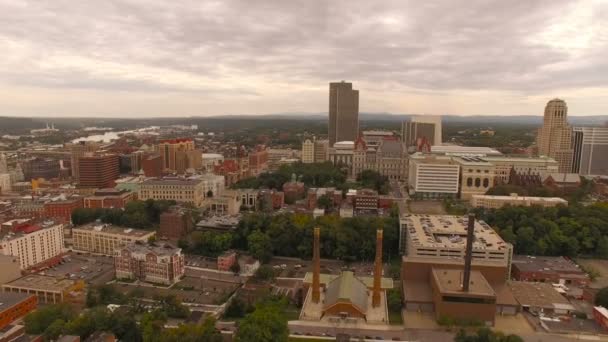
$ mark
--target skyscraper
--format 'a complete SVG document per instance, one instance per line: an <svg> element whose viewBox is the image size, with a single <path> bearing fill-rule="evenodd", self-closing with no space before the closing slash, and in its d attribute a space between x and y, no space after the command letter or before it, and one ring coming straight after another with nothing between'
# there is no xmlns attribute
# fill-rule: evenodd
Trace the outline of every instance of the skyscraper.
<svg viewBox="0 0 608 342"><path fill-rule="evenodd" d="M573 151L573 159L572 172L582 175L608 175L608 159L605 158L608 156L608 127L574 127L572 139Z"/></svg>
<svg viewBox="0 0 608 342"><path fill-rule="evenodd" d="M313 163L315 160L315 153L314 146L315 148L314 138L312 142L310 139L306 139L302 144L302 148L301 159L303 163Z"/></svg>
<svg viewBox="0 0 608 342"><path fill-rule="evenodd" d="M545 108L543 125L539 130L537 138L538 154L551 157L557 161L559 172L566 173L572 172L572 160L573 156L572 141L572 130L567 121L567 113L568 109L565 101L557 98L549 101Z"/></svg>
<svg viewBox="0 0 608 342"><path fill-rule="evenodd" d="M402 122L402 130L401 134L402 140L409 147L416 147L424 141L433 146L442 144L442 120L441 116L427 115L422 116L414 116L408 121Z"/></svg>
<svg viewBox="0 0 608 342"><path fill-rule="evenodd" d="M352 88L352 83L343 82L334 82L330 83L329 100L329 123L328 127L329 145L331 148L336 142L343 141L354 141L358 138L359 122L358 118L359 110L359 91Z"/></svg>
<svg viewBox="0 0 608 342"><path fill-rule="evenodd" d="M80 178L79 161L81 157L87 153L96 151L99 149L99 145L95 142L87 141L80 141L71 145L70 144L71 158L72 178L78 182Z"/></svg>

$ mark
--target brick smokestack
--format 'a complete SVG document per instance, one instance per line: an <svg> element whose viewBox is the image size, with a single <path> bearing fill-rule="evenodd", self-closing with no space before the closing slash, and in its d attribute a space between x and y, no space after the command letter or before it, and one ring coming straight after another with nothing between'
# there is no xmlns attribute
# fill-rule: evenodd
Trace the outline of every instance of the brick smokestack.
<svg viewBox="0 0 608 342"><path fill-rule="evenodd" d="M313 258L313 268L312 291L312 301L315 303L319 303L320 299L320 228L315 226L314 231Z"/></svg>
<svg viewBox="0 0 608 342"><path fill-rule="evenodd" d="M383 234L383 230L379 229L378 228L376 236L376 247L375 264L373 285L372 300L372 307L376 307L380 306L381 281L382 275L382 252Z"/></svg>
<svg viewBox="0 0 608 342"><path fill-rule="evenodd" d="M468 218L467 239L466 244L465 259L463 279L463 283L462 288L464 292L468 292L469 288L471 268L472 256L472 249L474 240L474 236L475 214L469 214Z"/></svg>

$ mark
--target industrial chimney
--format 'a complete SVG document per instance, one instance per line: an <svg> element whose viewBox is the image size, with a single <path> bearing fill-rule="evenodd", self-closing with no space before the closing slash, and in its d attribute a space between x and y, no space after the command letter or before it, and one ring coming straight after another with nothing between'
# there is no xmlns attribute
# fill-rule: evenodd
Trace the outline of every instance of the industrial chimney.
<svg viewBox="0 0 608 342"><path fill-rule="evenodd" d="M319 303L320 299L320 228L315 226L314 231L313 256L313 268L312 291L312 301L315 303Z"/></svg>
<svg viewBox="0 0 608 342"><path fill-rule="evenodd" d="M383 230L379 229L378 228L376 236L376 250L375 263L374 276L372 298L372 307L376 307L380 306L381 279L382 277L382 250L383 234Z"/></svg>
<svg viewBox="0 0 608 342"><path fill-rule="evenodd" d="M472 257L472 250L474 238L475 214L469 213L468 218L467 237L466 244L465 259L463 279L463 283L462 288L464 292L468 292L469 288L470 280L471 267Z"/></svg>

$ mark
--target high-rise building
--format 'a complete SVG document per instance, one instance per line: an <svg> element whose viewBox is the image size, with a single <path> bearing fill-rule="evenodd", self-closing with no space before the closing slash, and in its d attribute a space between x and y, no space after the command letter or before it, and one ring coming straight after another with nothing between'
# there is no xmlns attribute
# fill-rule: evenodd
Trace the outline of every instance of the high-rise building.
<svg viewBox="0 0 608 342"><path fill-rule="evenodd" d="M118 155L108 154L89 155L80 156L78 161L79 163L79 186L85 188L110 188L115 186L115 181L119 176L119 159Z"/></svg>
<svg viewBox="0 0 608 342"><path fill-rule="evenodd" d="M46 221L38 224L28 223L20 225L8 231L0 233L0 254L16 256L19 260L21 268L24 269L47 262L57 257L63 252L64 244L64 225L50 221Z"/></svg>
<svg viewBox="0 0 608 342"><path fill-rule="evenodd" d="M605 157L608 156L608 127L574 127L572 139L573 153L572 172L582 175L591 175L595 176L599 175L608 176L608 159Z"/></svg>
<svg viewBox="0 0 608 342"><path fill-rule="evenodd" d="M96 151L99 149L99 145L94 142L85 141L81 141L70 145L71 157L72 178L77 181L79 181L80 172L79 171L79 159L87 153Z"/></svg>
<svg viewBox="0 0 608 342"><path fill-rule="evenodd" d="M566 173L571 172L572 168L573 149L572 148L572 130L567 121L567 114L568 110L566 102L560 99L552 99L546 104L544 115L543 126L539 129L537 138L538 154L548 156L556 160L558 163L559 172Z"/></svg>
<svg viewBox="0 0 608 342"><path fill-rule="evenodd" d="M318 163L320 162L324 162L328 160L329 141L327 140L315 140L314 143L314 162Z"/></svg>
<svg viewBox="0 0 608 342"><path fill-rule="evenodd" d="M184 138L182 139L177 139L163 140L155 147L162 157L163 161L163 169L180 173L183 173L188 166L188 156L187 152L195 150L194 139Z"/></svg>
<svg viewBox="0 0 608 342"><path fill-rule="evenodd" d="M408 121L403 122L401 135L402 141L406 143L408 147L417 147L426 142L432 146L442 145L442 120L441 116L425 115L423 116L414 116Z"/></svg>
<svg viewBox="0 0 608 342"><path fill-rule="evenodd" d="M342 141L354 141L358 138L359 122L358 116L359 114L359 91L352 88L352 83L340 82L334 82L330 83L329 101L329 129L328 133L329 139L329 145L332 146L337 142Z"/></svg>
<svg viewBox="0 0 608 342"><path fill-rule="evenodd" d="M44 158L34 157L21 162L21 166L23 171L24 176L24 180L29 181L33 179L43 178L48 180L60 177L60 161L56 159L48 158Z"/></svg>
<svg viewBox="0 0 608 342"><path fill-rule="evenodd" d="M315 151L314 146L315 148L315 142L310 140L311 139L307 139L303 142L302 146L302 150L301 159L303 163L311 163L315 162Z"/></svg>

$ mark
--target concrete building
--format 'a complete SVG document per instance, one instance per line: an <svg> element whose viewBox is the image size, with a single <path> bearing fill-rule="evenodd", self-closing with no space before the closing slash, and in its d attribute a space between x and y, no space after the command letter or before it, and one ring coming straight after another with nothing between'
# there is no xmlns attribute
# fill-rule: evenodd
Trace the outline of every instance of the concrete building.
<svg viewBox="0 0 608 342"><path fill-rule="evenodd" d="M204 171L208 172L212 172L214 168L214 166L219 165L224 161L224 157L222 154L212 153L203 153L202 156L202 166Z"/></svg>
<svg viewBox="0 0 608 342"><path fill-rule="evenodd" d="M86 154L79 157L78 163L79 175L79 186L85 188L110 188L115 186L115 180L119 178L120 173L119 168L119 156L112 154L100 154L96 155Z"/></svg>
<svg viewBox="0 0 608 342"><path fill-rule="evenodd" d="M570 260L563 257L529 256L523 255L515 255L512 261L512 278L519 281L538 282L567 285L574 285L580 287L584 287L590 284L590 279L586 272L580 269L580 267Z"/></svg>
<svg viewBox="0 0 608 342"><path fill-rule="evenodd" d="M494 156L500 156L503 154L495 149L488 147L465 146L453 145L433 145L431 149L430 153L435 154L445 155L452 156L475 156L479 157Z"/></svg>
<svg viewBox="0 0 608 342"><path fill-rule="evenodd" d="M354 141L341 141L334 143L334 145L328 149L328 160L333 164L341 167L345 167L352 170L353 161Z"/></svg>
<svg viewBox="0 0 608 342"><path fill-rule="evenodd" d="M212 196L218 196L224 193L225 187L225 177L221 175L217 175L212 173L204 173L206 174L196 176L192 179L199 179L203 181L203 192L206 198L209 194Z"/></svg>
<svg viewBox="0 0 608 342"><path fill-rule="evenodd" d="M559 172L571 172L572 168L573 151L572 146L572 129L567 120L568 109L565 101L558 99L552 99L547 104L545 108L543 123L542 127L538 131L537 141L538 151L539 155L549 156L557 161L559 166Z"/></svg>
<svg viewBox="0 0 608 342"><path fill-rule="evenodd" d="M3 272L0 272L0 285L10 282L21 277L21 268L18 256L6 255L0 255L0 268Z"/></svg>
<svg viewBox="0 0 608 342"><path fill-rule="evenodd" d="M355 141L359 135L359 91L352 88L352 83L341 82L332 82L329 86L329 121L328 126L329 146L332 147L336 142L343 141Z"/></svg>
<svg viewBox="0 0 608 342"><path fill-rule="evenodd" d="M409 121L405 121L402 123L401 138L404 143L409 147L418 147L424 141L428 142L431 146L437 146L442 144L442 120L441 116L425 115L421 116L413 116Z"/></svg>
<svg viewBox="0 0 608 342"><path fill-rule="evenodd" d="M37 308L37 297L32 294L0 292L0 332L2 330L13 322L25 316L30 312Z"/></svg>
<svg viewBox="0 0 608 342"><path fill-rule="evenodd" d="M2 285L3 292L8 293L17 293L35 295L39 304L53 304L66 303L84 307L85 291L85 284L83 280L58 279L54 277L35 274L31 274Z"/></svg>
<svg viewBox="0 0 608 342"><path fill-rule="evenodd" d="M154 199L155 200L173 200L180 203L189 203L200 207L203 203L206 193L205 195L204 181L200 179L174 178L162 178L160 179L150 179L141 183L138 196L140 200Z"/></svg>
<svg viewBox="0 0 608 342"><path fill-rule="evenodd" d="M479 194L485 194L495 183L495 167L493 164L478 157L468 157L465 156L453 158L461 165L460 186L460 198L466 200L471 198L471 196Z"/></svg>
<svg viewBox="0 0 608 342"><path fill-rule="evenodd" d="M542 178L551 173L558 173L558 163L552 158L544 156L536 157L516 157L496 155L497 156L484 156L480 158L494 165L495 169L495 177L496 183L509 184L511 180L512 171L520 175L537 175Z"/></svg>
<svg viewBox="0 0 608 342"><path fill-rule="evenodd" d="M416 197L425 198L439 198L448 197L455 198L458 196L460 184L460 164L449 157L428 155L423 155L417 153L410 156L409 161L408 185L410 194Z"/></svg>
<svg viewBox="0 0 608 342"><path fill-rule="evenodd" d="M168 246L157 247L144 244L131 244L114 251L114 257L116 277L119 279L123 278L137 280L157 284L172 285L178 282L184 276L185 270L185 260L180 248L175 248Z"/></svg>
<svg viewBox="0 0 608 342"><path fill-rule="evenodd" d="M23 171L25 181L29 181L33 179L43 178L48 179L58 178L60 174L61 165L59 160L51 158L46 158L34 157L20 162L21 167Z"/></svg>
<svg viewBox="0 0 608 342"><path fill-rule="evenodd" d="M314 162L318 163L327 161L329 158L328 154L329 146L329 141L327 140L315 140L314 143Z"/></svg>
<svg viewBox="0 0 608 342"><path fill-rule="evenodd" d="M234 215L238 214L240 210L241 200L242 200L240 194L237 190L228 190L218 196L209 197L205 199L203 205L208 213L211 215L216 216Z"/></svg>
<svg viewBox="0 0 608 342"><path fill-rule="evenodd" d="M257 203L259 194L259 190L255 189L238 189L238 192L240 197L241 203L241 207L244 208L250 209L254 209L257 207Z"/></svg>
<svg viewBox="0 0 608 342"><path fill-rule="evenodd" d="M175 206L160 215L160 221L158 234L159 236L177 240L185 236L193 230L193 223L191 214L187 209L177 206Z"/></svg>
<svg viewBox="0 0 608 342"><path fill-rule="evenodd" d="M311 163L315 162L315 144L314 139L312 142L310 139L306 139L302 144L302 148L301 159L303 163Z"/></svg>
<svg viewBox="0 0 608 342"><path fill-rule="evenodd" d="M608 176L608 159L605 157L608 156L608 127L574 127L572 139L573 145L573 159L571 172L586 176Z"/></svg>
<svg viewBox="0 0 608 342"><path fill-rule="evenodd" d="M515 193L508 196L480 195L473 195L470 200L471 206L477 208L497 209L507 205L514 206L530 206L553 207L560 205L568 206L568 201L558 197L541 197L519 196Z"/></svg>
<svg viewBox="0 0 608 342"><path fill-rule="evenodd" d="M383 140L396 140L395 134L391 131L375 130L368 130L366 131L362 131L360 136L368 147L377 148Z"/></svg>
<svg viewBox="0 0 608 342"><path fill-rule="evenodd" d="M29 222L18 226L9 231L3 231L0 235L0 254L14 256L18 257L21 269L27 269L36 265L49 262L58 259L63 252L64 246L64 225L56 223L52 221L44 221L34 224Z"/></svg>
<svg viewBox="0 0 608 342"><path fill-rule="evenodd" d="M156 235L155 231L151 231L128 228L119 227L108 224L93 223L72 228L73 245L72 248L77 251L89 252L92 253L113 256L115 250L137 242L143 243L147 243L149 239Z"/></svg>

